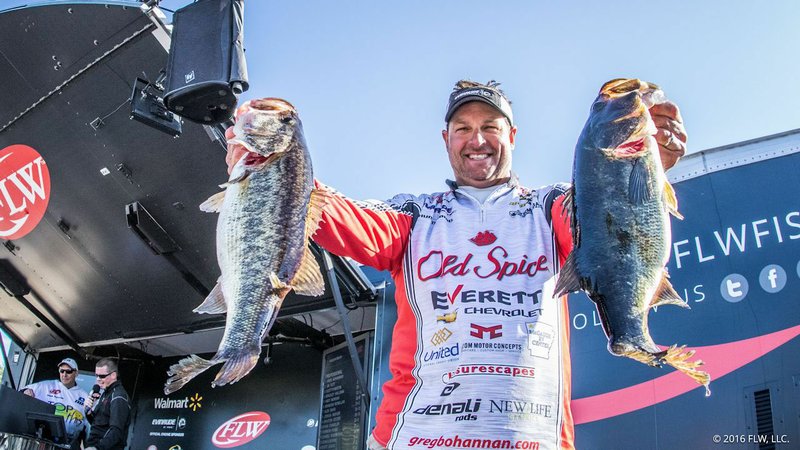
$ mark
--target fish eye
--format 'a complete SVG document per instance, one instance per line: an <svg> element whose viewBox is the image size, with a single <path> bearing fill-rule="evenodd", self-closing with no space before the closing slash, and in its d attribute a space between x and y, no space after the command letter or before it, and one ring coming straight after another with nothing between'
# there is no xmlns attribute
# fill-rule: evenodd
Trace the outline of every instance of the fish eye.
<svg viewBox="0 0 800 450"><path fill-rule="evenodd" d="M290 116L286 116L279 119L281 123L288 124L292 123L292 117Z"/></svg>
<svg viewBox="0 0 800 450"><path fill-rule="evenodd" d="M592 112L598 112L604 108L605 102L601 101L597 101L593 103L591 108L592 110Z"/></svg>

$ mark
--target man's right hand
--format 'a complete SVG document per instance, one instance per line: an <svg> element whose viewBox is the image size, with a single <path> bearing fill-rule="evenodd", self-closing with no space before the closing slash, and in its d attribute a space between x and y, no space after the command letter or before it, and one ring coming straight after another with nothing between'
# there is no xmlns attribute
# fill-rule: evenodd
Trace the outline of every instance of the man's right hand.
<svg viewBox="0 0 800 450"><path fill-rule="evenodd" d="M91 395L89 397L85 399L84 403L84 407L86 411L87 411L91 410L96 399Z"/></svg>

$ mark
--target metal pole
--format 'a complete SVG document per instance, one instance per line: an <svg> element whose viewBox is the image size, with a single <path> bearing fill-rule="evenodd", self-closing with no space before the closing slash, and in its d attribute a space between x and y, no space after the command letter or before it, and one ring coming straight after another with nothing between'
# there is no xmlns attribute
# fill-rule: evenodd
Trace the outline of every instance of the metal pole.
<svg viewBox="0 0 800 450"><path fill-rule="evenodd" d="M11 369L8 357L6 351L2 332L0 332L0 348L3 358L5 370L8 374L8 378L11 384L11 389L17 390L16 384L14 380L13 373Z"/></svg>
<svg viewBox="0 0 800 450"><path fill-rule="evenodd" d="M340 316L351 360L356 372L357 378L362 391L362 399L365 403L368 412L370 405L370 393L362 363L358 356L353 337L347 312L344 306L331 258L327 251L322 251L323 260L328 277L330 283L336 306Z"/></svg>

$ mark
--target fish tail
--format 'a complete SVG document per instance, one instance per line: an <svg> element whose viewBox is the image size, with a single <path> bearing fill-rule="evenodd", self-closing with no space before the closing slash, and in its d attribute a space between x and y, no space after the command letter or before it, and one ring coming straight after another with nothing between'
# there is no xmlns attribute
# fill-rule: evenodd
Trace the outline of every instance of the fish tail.
<svg viewBox="0 0 800 450"><path fill-rule="evenodd" d="M206 360L196 355L190 355L170 367L167 373L170 377L165 383L164 392L167 395L180 389L192 379L212 366L220 362L216 357L210 360Z"/></svg>
<svg viewBox="0 0 800 450"><path fill-rule="evenodd" d="M703 365L703 361L699 360L690 361L689 359L695 354L695 350L684 351L685 346L678 347L675 344L666 350L666 354L663 358L664 362L690 377L700 384L704 386L706 391L706 396L710 396L710 390L709 385L711 377L707 372L698 370L699 366Z"/></svg>
<svg viewBox="0 0 800 450"><path fill-rule="evenodd" d="M223 358L225 363L217 375L212 383L212 387L220 386L237 382L251 371L258 362L260 354L260 339L258 344L249 348L233 349L232 354Z"/></svg>

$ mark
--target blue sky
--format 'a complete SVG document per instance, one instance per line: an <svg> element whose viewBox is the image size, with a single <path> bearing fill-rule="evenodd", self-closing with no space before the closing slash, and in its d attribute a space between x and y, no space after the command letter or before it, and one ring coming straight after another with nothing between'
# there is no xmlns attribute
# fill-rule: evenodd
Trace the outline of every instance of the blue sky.
<svg viewBox="0 0 800 450"><path fill-rule="evenodd" d="M518 129L514 168L524 183L532 187L570 179L573 148L598 88L611 77L637 77L660 84L670 98L681 107L689 135L689 153L800 127L800 57L800 4L797 0L632 2L610 1L385 1L245 1L245 40L251 88L242 99L269 96L284 97L295 105L302 116L318 179L355 198L387 198L398 192L419 193L445 189L444 180L452 175L441 138L445 102L454 82L463 77L479 81L498 80L513 103ZM161 5L172 10L187 4L189 0L163 0Z"/></svg>
<svg viewBox="0 0 800 450"><path fill-rule="evenodd" d="M245 2L245 40L251 88L243 97L278 96L293 102L301 114L318 178L354 198L387 198L397 192L417 193L444 189L443 179L452 176L441 137L445 102L455 80L498 80L513 103L519 129L513 167L527 186L570 180L573 148L598 89L608 78L637 77L661 84L668 97L680 105L690 137L690 151L697 151L800 127L800 57L800 1L701 1L648 2L456 1L250 1ZM162 2L168 7L188 2Z"/></svg>

